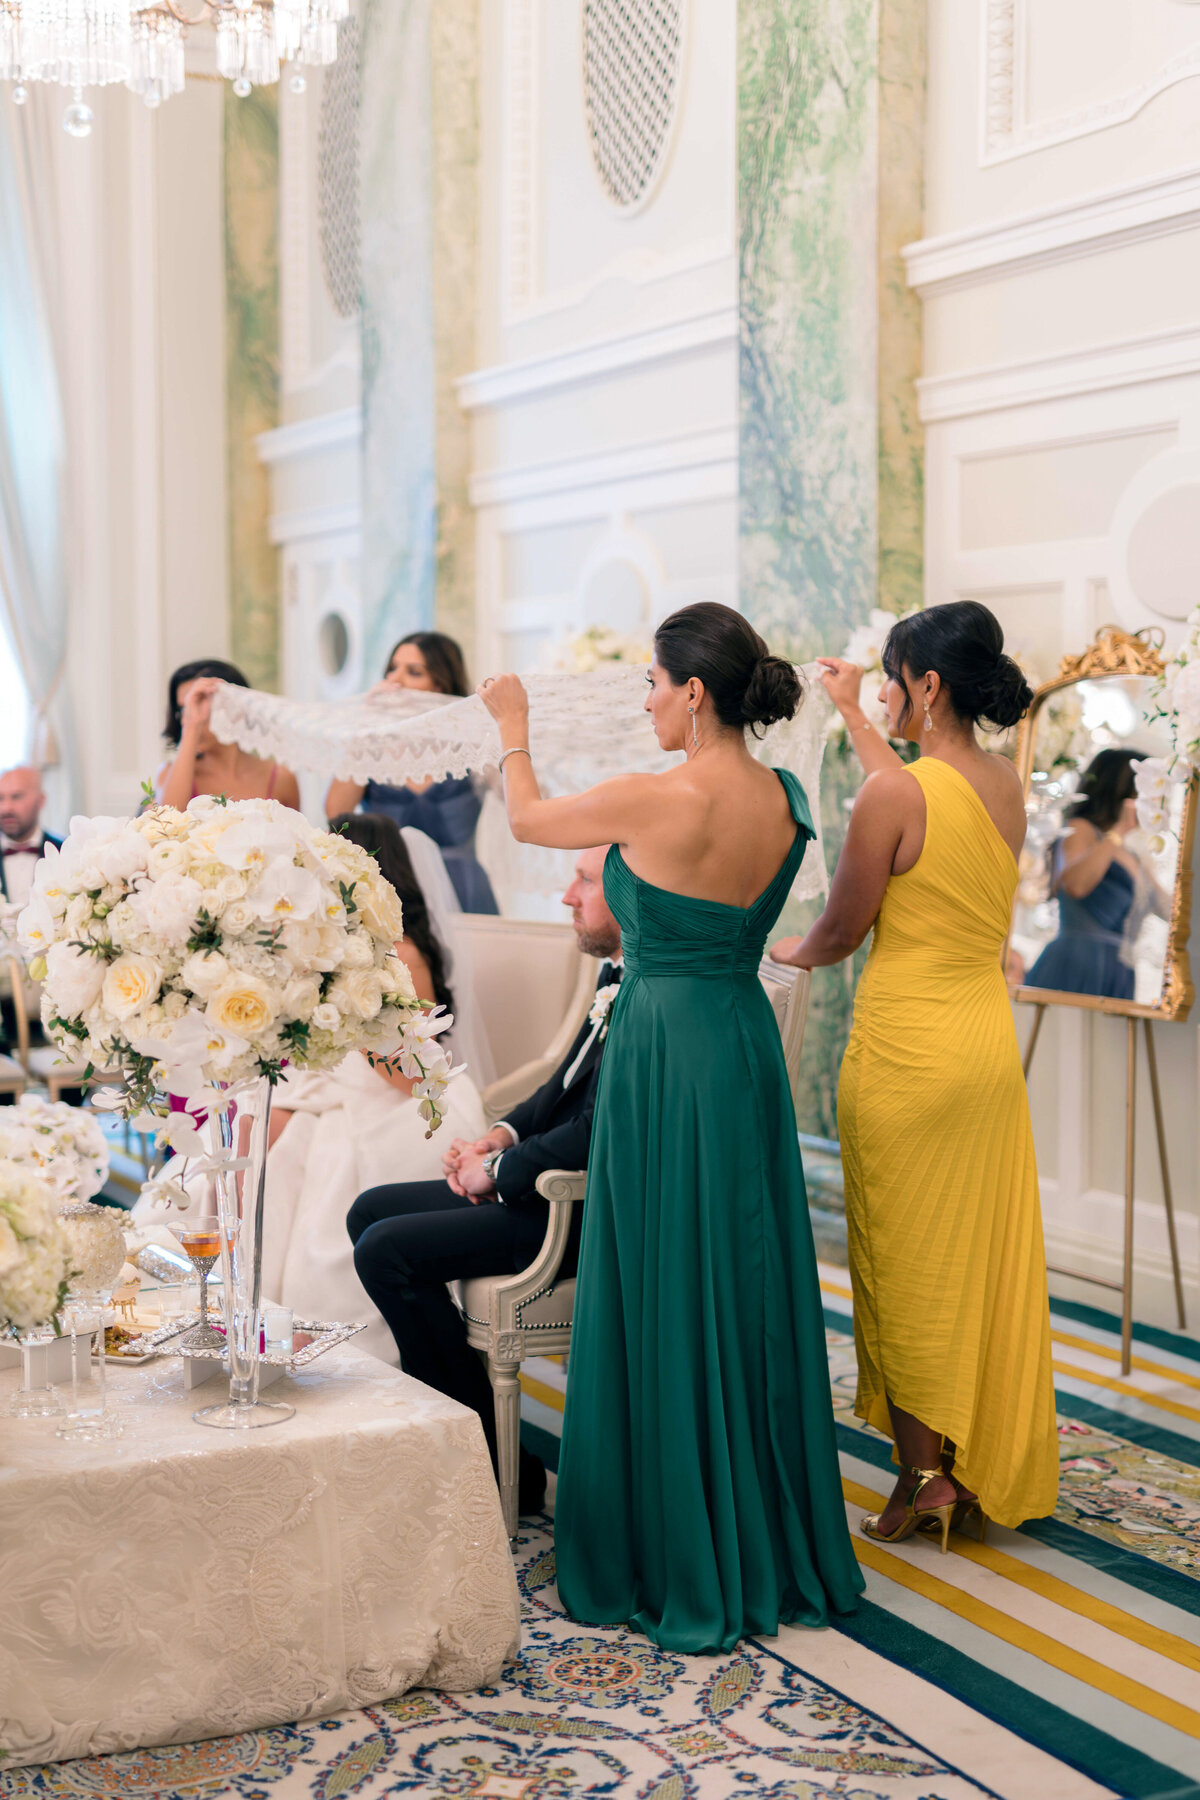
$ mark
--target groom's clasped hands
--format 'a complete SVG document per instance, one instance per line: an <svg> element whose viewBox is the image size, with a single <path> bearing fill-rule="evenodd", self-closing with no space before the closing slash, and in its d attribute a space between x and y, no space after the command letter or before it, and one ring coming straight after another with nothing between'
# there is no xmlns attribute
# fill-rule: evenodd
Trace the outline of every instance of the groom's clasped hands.
<svg viewBox="0 0 1200 1800"><path fill-rule="evenodd" d="M456 1139L450 1145L443 1158L443 1170L446 1181L454 1193L477 1204L495 1197L497 1189L493 1175L484 1165L484 1157L511 1148L513 1138L505 1128L499 1127L475 1141Z"/></svg>

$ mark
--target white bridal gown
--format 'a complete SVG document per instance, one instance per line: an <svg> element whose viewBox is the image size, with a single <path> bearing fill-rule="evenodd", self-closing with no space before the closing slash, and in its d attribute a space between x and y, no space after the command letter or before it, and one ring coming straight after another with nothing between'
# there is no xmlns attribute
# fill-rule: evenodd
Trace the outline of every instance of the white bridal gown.
<svg viewBox="0 0 1200 1800"><path fill-rule="evenodd" d="M430 1140L416 1103L387 1084L360 1053L351 1053L337 1069L325 1073L290 1072L276 1088L274 1105L294 1115L269 1153L267 1165L262 1284L263 1295L291 1308L297 1318L368 1323L355 1344L392 1365L399 1361L393 1337L357 1279L345 1220L356 1196L375 1185L440 1179L443 1152L454 1138L477 1139L488 1128L478 1092L467 1072L455 1076L446 1091L444 1123Z"/></svg>

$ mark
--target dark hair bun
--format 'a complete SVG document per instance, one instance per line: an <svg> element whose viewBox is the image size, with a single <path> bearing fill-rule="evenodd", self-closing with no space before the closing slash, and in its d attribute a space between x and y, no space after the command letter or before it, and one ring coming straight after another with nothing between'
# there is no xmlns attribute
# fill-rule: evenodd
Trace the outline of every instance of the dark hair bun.
<svg viewBox="0 0 1200 1800"><path fill-rule="evenodd" d="M770 654L768 646L744 615L718 602L699 602L675 612L659 625L655 634L655 655L676 687L693 678L701 680L721 724L732 730L749 726L758 734L770 724L794 716L803 693L799 676L789 663Z"/></svg>
<svg viewBox="0 0 1200 1800"><path fill-rule="evenodd" d="M977 601L957 601L934 606L897 621L890 631L883 650L883 668L890 678L905 686L904 670L919 681L930 671L938 673L955 713L974 724L985 722L1004 730L1014 725L1026 714L1034 695L1018 664L1004 651L1001 625L989 609ZM906 723L912 707L911 695L901 717L901 727Z"/></svg>
<svg viewBox="0 0 1200 1800"><path fill-rule="evenodd" d="M748 726L770 726L778 721L794 717L803 695L802 682L795 668L784 659L770 654L760 657L754 667L742 701L743 721Z"/></svg>
<svg viewBox="0 0 1200 1800"><path fill-rule="evenodd" d="M992 671L981 678L980 684L978 716L1001 729L1006 729L1016 725L1028 710L1033 698L1033 692L1018 664L1008 654L1001 654Z"/></svg>

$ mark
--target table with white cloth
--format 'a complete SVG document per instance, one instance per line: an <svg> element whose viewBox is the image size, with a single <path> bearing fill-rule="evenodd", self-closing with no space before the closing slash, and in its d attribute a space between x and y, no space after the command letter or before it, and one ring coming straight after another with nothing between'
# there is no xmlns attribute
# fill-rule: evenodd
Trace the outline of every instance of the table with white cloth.
<svg viewBox="0 0 1200 1800"><path fill-rule="evenodd" d="M47 1761L258 1729L374 1703L418 1685L461 1691L492 1683L519 1645L519 1594L483 1433L477 1415L347 1344L273 1385L269 1396L293 1402L296 1416L269 1428L236 1433L203 1428L191 1415L212 1396L208 1385L185 1395L179 1359L108 1369L110 1405L125 1426L122 1438L98 1444L57 1439L53 1421L0 1418L0 1743L12 1764ZM17 1371L0 1373L0 1409L18 1384Z"/></svg>

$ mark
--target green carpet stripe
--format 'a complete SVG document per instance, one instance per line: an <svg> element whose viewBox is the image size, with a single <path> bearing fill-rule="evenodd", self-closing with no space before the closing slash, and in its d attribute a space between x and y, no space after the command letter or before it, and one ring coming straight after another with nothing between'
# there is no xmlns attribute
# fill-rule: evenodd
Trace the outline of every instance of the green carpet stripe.
<svg viewBox="0 0 1200 1800"><path fill-rule="evenodd" d="M1021 1535L1040 1541L1136 1589L1196 1616L1200 1616L1200 1582L1189 1576L1056 1519L1029 1520L1019 1528ZM836 1427L839 1450L848 1456L867 1462L894 1477L895 1471L889 1441L838 1421Z"/></svg>
<svg viewBox="0 0 1200 1800"><path fill-rule="evenodd" d="M1136 1342L1175 1354L1185 1359L1200 1363L1200 1342L1167 1329L1138 1323L1132 1323L1132 1338ZM1121 1322L1119 1317L1085 1304L1052 1298L1050 1302L1051 1313L1111 1334L1119 1345Z"/></svg>
<svg viewBox="0 0 1200 1800"><path fill-rule="evenodd" d="M1145 1420L1075 1394L1056 1389L1056 1402L1059 1412L1069 1419L1088 1424L1105 1433L1177 1460L1193 1468L1200 1467L1200 1440L1189 1438Z"/></svg>
<svg viewBox="0 0 1200 1800"><path fill-rule="evenodd" d="M1196 1784L1191 1779L1129 1747L872 1602L860 1598L856 1614L831 1619L833 1628L879 1655L940 1688L1020 1738L1128 1800L1196 1800Z"/></svg>

